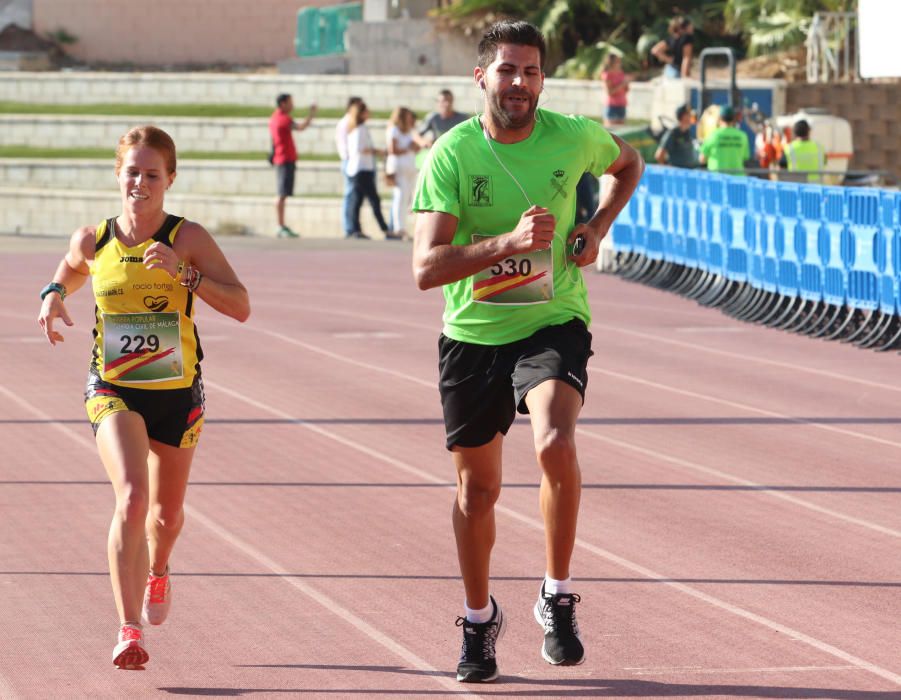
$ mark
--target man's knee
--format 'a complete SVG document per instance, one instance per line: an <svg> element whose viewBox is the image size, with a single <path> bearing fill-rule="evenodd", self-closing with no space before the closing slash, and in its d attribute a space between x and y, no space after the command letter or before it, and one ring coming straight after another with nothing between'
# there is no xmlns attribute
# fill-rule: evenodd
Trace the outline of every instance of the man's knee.
<svg viewBox="0 0 901 700"><path fill-rule="evenodd" d="M574 437L570 432L557 429L550 428L536 434L534 440L536 455L539 463L546 474L551 477L565 478L577 466L576 447Z"/></svg>
<svg viewBox="0 0 901 700"><path fill-rule="evenodd" d="M477 517L488 513L494 506L499 497L501 486L499 481L484 481L476 482L472 480L463 479L458 488L457 502L460 512L467 517Z"/></svg>

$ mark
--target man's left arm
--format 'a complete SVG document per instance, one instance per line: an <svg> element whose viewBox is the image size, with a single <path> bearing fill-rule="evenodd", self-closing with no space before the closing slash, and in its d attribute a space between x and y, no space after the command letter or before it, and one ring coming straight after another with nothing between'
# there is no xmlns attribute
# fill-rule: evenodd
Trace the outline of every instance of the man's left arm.
<svg viewBox="0 0 901 700"><path fill-rule="evenodd" d="M311 104L308 115L306 117L303 122L299 123L296 121L292 121L292 128L295 130L301 131L307 128L311 124L312 120L316 113L318 108L315 102Z"/></svg>
<svg viewBox="0 0 901 700"><path fill-rule="evenodd" d="M595 261L598 255L601 242L619 213L627 204L638 184L644 171L644 162L636 150L617 136L610 134L620 149L619 157L607 168L601 178L599 205L594 215L588 222L576 225L568 238L568 245L572 246L577 236L583 235L585 239L585 247L580 255L570 258L580 266L589 265Z"/></svg>

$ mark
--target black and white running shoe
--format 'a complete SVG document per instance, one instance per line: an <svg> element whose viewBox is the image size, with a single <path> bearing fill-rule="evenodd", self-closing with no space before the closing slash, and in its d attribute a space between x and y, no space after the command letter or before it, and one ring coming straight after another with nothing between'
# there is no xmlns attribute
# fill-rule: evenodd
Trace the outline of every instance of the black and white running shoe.
<svg viewBox="0 0 901 700"><path fill-rule="evenodd" d="M457 668L457 681L469 683L481 683L494 681L498 676L498 669L496 659L496 643L502 638L505 628L505 621L501 608L491 596L494 613L492 619L485 623L472 623L464 617L457 617L456 625L463 628L463 641L460 658Z"/></svg>
<svg viewBox="0 0 901 700"><path fill-rule="evenodd" d="M577 665L583 663L585 655L575 615L575 604L581 601L578 594L560 594L552 595L545 592L544 582L542 583L539 598L534 607L535 620L543 627L545 634L542 650L542 656L549 663L555 665Z"/></svg>

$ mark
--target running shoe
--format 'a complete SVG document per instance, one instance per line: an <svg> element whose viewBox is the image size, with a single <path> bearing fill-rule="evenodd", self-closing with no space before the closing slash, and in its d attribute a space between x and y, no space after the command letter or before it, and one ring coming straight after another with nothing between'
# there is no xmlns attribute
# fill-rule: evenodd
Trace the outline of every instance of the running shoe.
<svg viewBox="0 0 901 700"><path fill-rule="evenodd" d="M542 583L539 598L534 607L534 615L537 622L543 627L545 634L542 650L542 656L549 663L555 665L577 665L583 663L585 655L575 614L575 604L581 601L578 594L559 594L553 595L546 593L544 583Z"/></svg>
<svg viewBox="0 0 901 700"><path fill-rule="evenodd" d="M464 617L457 617L456 625L463 627L463 641L460 658L457 668L457 681L469 683L481 683L494 681L498 676L498 669L496 661L496 644L503 636L505 629L505 620L501 609L492 596L490 601L494 607L494 615L487 623L472 623Z"/></svg>
<svg viewBox="0 0 901 700"><path fill-rule="evenodd" d="M120 629L118 635L118 642L114 648L112 658L113 664L120 669L129 670L142 668L149 660L149 655L144 647L142 630L139 626L132 623L125 623Z"/></svg>
<svg viewBox="0 0 901 700"><path fill-rule="evenodd" d="M168 565L165 574L159 577L150 572L148 576L143 603L143 617L150 625L161 625L167 617L171 603L172 596L169 571Z"/></svg>
<svg viewBox="0 0 901 700"><path fill-rule="evenodd" d="M298 234L286 226L281 226L277 232L277 238L299 238L299 234Z"/></svg>

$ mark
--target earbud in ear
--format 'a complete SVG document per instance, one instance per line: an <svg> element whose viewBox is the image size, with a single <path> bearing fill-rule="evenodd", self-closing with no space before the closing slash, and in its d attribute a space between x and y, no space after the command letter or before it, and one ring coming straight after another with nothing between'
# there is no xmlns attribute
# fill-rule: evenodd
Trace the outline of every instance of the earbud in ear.
<svg viewBox="0 0 901 700"><path fill-rule="evenodd" d="M480 81L479 84L479 86L481 90L485 90L486 88L485 82L484 81Z"/></svg>

